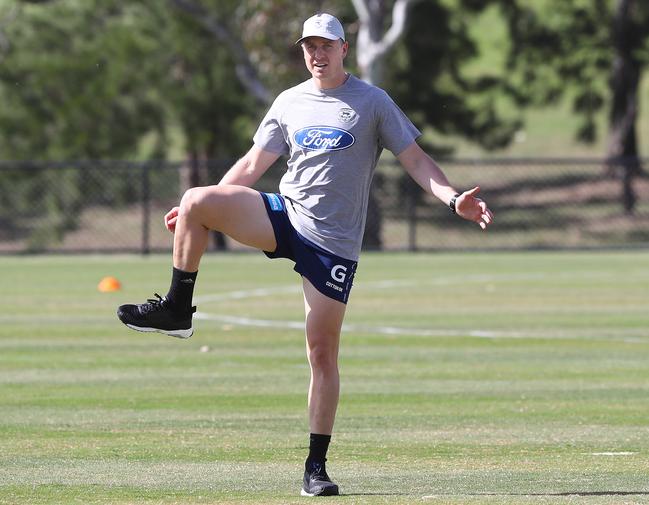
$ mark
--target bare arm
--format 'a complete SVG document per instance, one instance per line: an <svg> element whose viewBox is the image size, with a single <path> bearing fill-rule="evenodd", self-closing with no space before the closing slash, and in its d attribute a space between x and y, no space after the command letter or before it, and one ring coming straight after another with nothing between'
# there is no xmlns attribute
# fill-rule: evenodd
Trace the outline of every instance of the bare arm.
<svg viewBox="0 0 649 505"><path fill-rule="evenodd" d="M416 142L414 142L397 156L398 160L407 172L426 192L435 196L447 205L453 196L458 193L450 184L445 175L439 167L421 148Z"/></svg>
<svg viewBox="0 0 649 505"><path fill-rule="evenodd" d="M219 183L219 185L237 185L250 187L256 183L259 179L270 167L279 158L280 154L266 151L254 145L251 149L229 169Z"/></svg>
<svg viewBox="0 0 649 505"><path fill-rule="evenodd" d="M415 141L396 157L407 172L426 192L435 196L447 206L453 197L458 194L455 204L456 212L460 217L477 223L483 230L493 221L493 214L488 208L485 202L475 196L480 191L479 187L460 193L453 188L439 166L435 163L433 159L425 153Z"/></svg>

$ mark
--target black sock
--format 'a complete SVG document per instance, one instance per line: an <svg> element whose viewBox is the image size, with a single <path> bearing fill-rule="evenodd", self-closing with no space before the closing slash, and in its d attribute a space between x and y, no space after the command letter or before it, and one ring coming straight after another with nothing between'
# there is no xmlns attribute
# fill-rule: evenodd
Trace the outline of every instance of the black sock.
<svg viewBox="0 0 649 505"><path fill-rule="evenodd" d="M313 434L311 432L310 437L309 454L305 464L306 469L309 470L310 463L319 463L321 464L325 462L328 448L331 439L331 435Z"/></svg>
<svg viewBox="0 0 649 505"><path fill-rule="evenodd" d="M172 279L168 294L167 293L166 297L172 307L179 312L187 312L191 311L193 292L198 272L187 272L174 268L173 269Z"/></svg>

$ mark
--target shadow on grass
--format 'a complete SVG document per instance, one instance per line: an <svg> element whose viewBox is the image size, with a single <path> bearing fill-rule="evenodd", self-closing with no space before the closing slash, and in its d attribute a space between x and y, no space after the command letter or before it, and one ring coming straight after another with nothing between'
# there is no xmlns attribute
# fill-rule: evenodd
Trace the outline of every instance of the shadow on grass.
<svg viewBox="0 0 649 505"><path fill-rule="evenodd" d="M429 496L484 496L488 497L509 496L519 496L546 497L593 496L638 496L642 495L649 496L649 491L569 491L565 492L549 492L543 493L539 492L519 493L496 492L490 493L434 493ZM409 496L413 493L401 492L353 492L349 493L341 493L341 496Z"/></svg>
<svg viewBox="0 0 649 505"><path fill-rule="evenodd" d="M412 496L412 493L402 492L353 492L349 493L340 493L340 496Z"/></svg>
<svg viewBox="0 0 649 505"><path fill-rule="evenodd" d="M479 493L471 494L471 496L536 496L540 497L549 496L563 497L572 496L621 496L644 495L649 495L649 491L566 491L568 492L529 493Z"/></svg>

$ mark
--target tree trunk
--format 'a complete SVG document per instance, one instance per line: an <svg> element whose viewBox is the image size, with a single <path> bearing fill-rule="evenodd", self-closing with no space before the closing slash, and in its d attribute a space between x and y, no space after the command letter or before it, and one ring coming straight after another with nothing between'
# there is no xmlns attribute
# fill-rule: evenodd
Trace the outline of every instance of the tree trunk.
<svg viewBox="0 0 649 505"><path fill-rule="evenodd" d="M180 168L180 184L181 194L191 188L203 185L207 177L207 168L204 157L199 154L195 149L191 149L186 160Z"/></svg>
<svg viewBox="0 0 649 505"><path fill-rule="evenodd" d="M199 2L188 0L169 0L170 4L191 17L212 35L218 42L227 46L235 62L235 73L241 84L259 103L267 105L273 102L270 92L258 76L256 68L239 37L231 31L227 24L220 19L216 10L209 10Z"/></svg>
<svg viewBox="0 0 649 505"><path fill-rule="evenodd" d="M638 110L638 89L641 73L641 63L635 54L640 51L642 38L638 25L633 22L633 13L637 7L637 0L618 0L612 29L615 52L610 83L612 94L612 103L609 121L609 131L607 151L608 171L622 179L622 198L624 210L628 214L632 214L635 206L636 198L633 188L633 178L640 173L641 169L638 155L636 125Z"/></svg>
<svg viewBox="0 0 649 505"><path fill-rule="evenodd" d="M396 0L392 9L392 23L388 30L384 31L386 12L385 0L352 0L360 22L357 44L357 61L361 74L362 79L374 85L380 86L382 81L382 73L385 56L404 33L409 7L415 0Z"/></svg>
<svg viewBox="0 0 649 505"><path fill-rule="evenodd" d="M357 57L361 73L361 78L371 84L378 85L382 79L383 58L374 57L374 46L380 42L383 35L384 15L384 0L367 0L366 4L369 15L362 24L358 38ZM363 248L370 250L380 250L382 246L382 212L376 194L376 179L368 195L368 203L367 216L363 239Z"/></svg>
<svg viewBox="0 0 649 505"><path fill-rule="evenodd" d="M361 78L371 84L378 85L382 82L383 74L383 57L377 57L374 47L381 42L383 36L385 15L384 10L384 0L367 0L367 6L370 14L363 29L369 40L365 41L359 40L358 53L358 57L361 68Z"/></svg>
<svg viewBox="0 0 649 505"><path fill-rule="evenodd" d="M351 0L359 18L360 24L356 47L357 63L361 73L361 78L368 83L380 86L383 78L384 57L402 35L405 30L405 22L407 18L407 10L412 0L397 0L392 10L392 23L388 31L384 31L386 12L385 0ZM363 242L363 247L369 249L382 249L382 226L383 222L381 208L376 195L376 180L369 194L368 211Z"/></svg>

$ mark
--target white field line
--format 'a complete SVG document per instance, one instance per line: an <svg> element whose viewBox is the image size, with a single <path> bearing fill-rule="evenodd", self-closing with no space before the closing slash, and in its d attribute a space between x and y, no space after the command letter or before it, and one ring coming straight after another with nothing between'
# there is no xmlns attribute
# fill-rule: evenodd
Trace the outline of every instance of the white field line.
<svg viewBox="0 0 649 505"><path fill-rule="evenodd" d="M571 329L533 330L523 329L516 331L511 331L480 329L457 329L400 327L381 325L377 326L348 323L343 326L343 331L368 333L397 336L403 335L427 337L467 337L493 339L514 339L571 340L583 338L590 340L647 344L645 331L632 331L634 336L614 336L603 332L598 328L575 330ZM547 278L548 274L539 271L505 275L491 274L478 275L472 274L447 277L434 277L430 279L390 280L357 283L354 287L354 291L399 288L413 286L445 286L460 283L466 284L511 281L532 281ZM195 303L206 303L230 300L246 300L252 298L260 298L282 294L301 294L301 287L299 283L290 285L232 291L195 297ZM223 315L204 312L196 312L196 319L218 322L231 325L295 330L304 331L304 321L291 321L271 320ZM47 314L39 316L1 314L0 322L13 323L26 322L33 323L60 323L91 324L112 320L114 317L81 315ZM575 278L606 278L617 277L614 273L603 271L581 271L556 274L556 278L566 279Z"/></svg>
<svg viewBox="0 0 649 505"><path fill-rule="evenodd" d="M430 279L388 280L369 282L360 282L354 285L353 291L373 289L386 289L398 287L419 286L444 286L461 283L483 283L503 281L531 281L548 278L548 274L540 272L499 275L489 274L477 275L473 274L449 277L435 277ZM286 294L301 293L301 285L297 284L234 291L200 296L195 298L195 303L201 303L226 300L247 299L255 297L264 297L279 294ZM618 278L614 273L599 271L585 271L583 272L564 272L556 275L556 278L564 279L569 278Z"/></svg>
<svg viewBox="0 0 649 505"><path fill-rule="evenodd" d="M397 279L367 282L360 282L354 285L353 291L363 290L386 289L399 287L418 286L444 286L461 283L481 283L511 281L531 281L548 278L548 274L542 272L498 275L494 274L485 274L479 275L473 274L448 277L436 277L429 279ZM301 286L297 283L290 285L232 291L195 297L195 303L201 303L228 300L245 299L270 296L278 294L286 294L301 293ZM584 271L582 272L564 272L557 274L556 278L566 279L575 278L617 278L616 274L603 271Z"/></svg>
<svg viewBox="0 0 649 505"><path fill-rule="evenodd" d="M394 336L449 337L466 337L492 339L514 339L571 340L578 339L579 335L574 330L512 331L477 329L434 329L346 323L343 327L343 332L367 333ZM544 278L547 274L537 273L502 275L472 275L424 280L389 280L361 283L354 287L355 290L380 289L388 289L398 287L429 285L443 286L459 282L490 282L508 280L531 280ZM218 322L223 324L241 326L304 331L304 321L271 320L239 316L223 315L204 312L195 312L195 319ZM301 285L293 285L233 291L196 297L195 303L202 303L272 296L279 294L301 294ZM592 336L597 330L583 330L589 340L616 341L627 343L648 343L644 338L605 336ZM581 272L582 276L593 277L603 277L610 276L605 272ZM572 273L568 277L575 277Z"/></svg>
<svg viewBox="0 0 649 505"><path fill-rule="evenodd" d="M572 330L565 332L560 330L530 331L515 331L464 329L430 329L411 327L377 326L349 323L343 325L342 332L348 332L394 336L445 337L465 337L491 339L528 339L551 340L578 340L584 338L590 341L618 342L636 344L648 344L649 340L644 338L605 336L607 335L594 336L590 332L582 338ZM229 325L275 329L280 329L304 331L304 321L291 321L273 320L212 314L197 311L194 316L199 320L211 321Z"/></svg>
<svg viewBox="0 0 649 505"><path fill-rule="evenodd" d="M499 336L494 332L455 330L431 330L416 328L407 328L387 326L376 326L353 324L343 324L343 332L350 332L373 333L387 335L434 336L438 337L449 336L470 336L488 338L496 338ZM290 321L272 320L233 316L210 314L202 312L196 312L194 316L198 319L219 322L224 324L228 324L241 326L297 330L304 331L304 321Z"/></svg>
<svg viewBox="0 0 649 505"><path fill-rule="evenodd" d="M602 452L586 453L582 453L586 455L601 456L631 456L637 454L637 452L623 451L619 451L621 452Z"/></svg>

